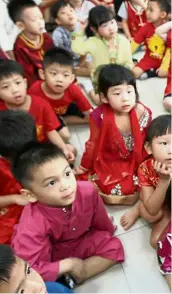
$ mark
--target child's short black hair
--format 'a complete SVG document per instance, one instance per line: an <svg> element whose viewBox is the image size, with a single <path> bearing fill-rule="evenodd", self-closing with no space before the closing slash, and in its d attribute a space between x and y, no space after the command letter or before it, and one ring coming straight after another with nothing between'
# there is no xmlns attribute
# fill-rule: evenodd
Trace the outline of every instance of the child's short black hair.
<svg viewBox="0 0 172 294"><path fill-rule="evenodd" d="M36 142L29 144L22 149L16 156L13 161L12 168L13 173L19 183L21 183L23 187L28 188L29 188L31 183L33 180L33 169L48 162L56 158L66 158L63 152L55 145L51 143L47 142L42 143Z"/></svg>
<svg viewBox="0 0 172 294"><path fill-rule="evenodd" d="M168 131L170 134L171 130L171 115L167 114L165 115L161 115L155 118L151 123L148 129L148 131L146 137L146 143L147 141L150 145L154 137L156 137L165 135Z"/></svg>
<svg viewBox="0 0 172 294"><path fill-rule="evenodd" d="M15 23L19 21L23 21L23 11L27 8L33 7L37 6L35 2L32 0L10 0L7 6L9 15L12 21Z"/></svg>
<svg viewBox="0 0 172 294"><path fill-rule="evenodd" d="M12 269L16 262L16 260L15 255L13 250L10 246L2 244L0 244L0 284L6 282L4 283L8 283L11 277L11 275Z"/></svg>
<svg viewBox="0 0 172 294"><path fill-rule="evenodd" d="M24 76L24 71L21 65L15 61L13 60L3 59L5 60L0 60L0 80L3 80L1 79L6 78L14 74L17 74L22 76L23 78Z"/></svg>
<svg viewBox="0 0 172 294"><path fill-rule="evenodd" d="M88 22L89 26L92 27L97 30L99 26L103 25L102 24L112 20L113 19L115 19L115 17L111 10L110 10L104 6L100 5L98 5L91 9L89 13Z"/></svg>
<svg viewBox="0 0 172 294"><path fill-rule="evenodd" d="M18 151L31 141L36 141L36 129L35 122L32 116L25 112L20 110L3 110L5 111L0 111L0 155L6 158L10 159L14 156L15 156Z"/></svg>
<svg viewBox="0 0 172 294"><path fill-rule="evenodd" d="M58 1L51 7L50 12L51 15L53 19L56 19L57 17L57 15L60 9L67 6L71 6L73 8L71 4L68 2L64 0L60 0Z"/></svg>
<svg viewBox="0 0 172 294"><path fill-rule="evenodd" d="M171 4L169 0L149 0L152 2L156 2L159 6L161 10L162 11L167 12L165 13L169 14L171 10Z"/></svg>
<svg viewBox="0 0 172 294"><path fill-rule="evenodd" d="M44 68L44 69L48 66L54 63L56 63L63 66L71 66L69 67L73 68L73 54L65 49L63 48L56 47L49 50L45 53L43 62Z"/></svg>
<svg viewBox="0 0 172 294"><path fill-rule="evenodd" d="M136 95L136 101L138 101L139 97L137 90L136 84L136 80L131 70L123 66L115 64L109 64L104 66L103 66L100 71L98 78L98 91L99 93L103 93L105 97L107 97L107 93L109 88L115 86L123 84L131 85L134 87Z"/></svg>

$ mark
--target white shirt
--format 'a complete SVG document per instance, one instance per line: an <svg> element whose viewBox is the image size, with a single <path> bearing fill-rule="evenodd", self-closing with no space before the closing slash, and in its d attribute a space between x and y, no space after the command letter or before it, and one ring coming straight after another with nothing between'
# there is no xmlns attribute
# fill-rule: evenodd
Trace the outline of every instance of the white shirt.
<svg viewBox="0 0 172 294"><path fill-rule="evenodd" d="M94 7L96 6L91 2L86 0L84 0L82 5L81 8L75 8L75 10L77 14L78 20L82 22L83 20L83 22L87 20L88 19L89 11Z"/></svg>

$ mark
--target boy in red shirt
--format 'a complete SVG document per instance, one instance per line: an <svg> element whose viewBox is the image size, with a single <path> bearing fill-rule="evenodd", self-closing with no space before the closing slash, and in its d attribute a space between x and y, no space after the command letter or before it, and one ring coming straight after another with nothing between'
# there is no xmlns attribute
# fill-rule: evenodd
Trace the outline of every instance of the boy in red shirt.
<svg viewBox="0 0 172 294"><path fill-rule="evenodd" d="M147 78L156 76L163 77L167 76L168 69L169 63L168 50L166 50L166 46L164 41L157 35L155 33L156 28L164 23L167 16L170 10L169 3L165 0L149 0L148 5L146 12L148 23L143 26L136 35L133 40L131 44L133 54L143 42L146 46L146 52L144 56L136 65L133 69L133 72L136 78L146 79Z"/></svg>
<svg viewBox="0 0 172 294"><path fill-rule="evenodd" d="M36 132L35 123L33 117L22 111L18 111L6 110L0 113L0 155L1 153L0 162L0 243L10 243L10 240L13 233L13 227L18 221L21 215L23 207L29 202L20 195L21 186L14 177L11 172L11 165L10 160L23 146L31 141L36 141Z"/></svg>
<svg viewBox="0 0 172 294"><path fill-rule="evenodd" d="M42 68L42 63L44 52L52 47L53 47L53 43L51 39L47 33L45 33L45 23L41 12L39 8L34 1L30 0L24 0L20 1L16 0L11 0L8 5L8 11L10 16L12 20L19 28L22 32L17 38L14 47L14 52L16 60L23 66L25 73L25 77L27 78L30 85L39 78L38 73L38 69Z"/></svg>
<svg viewBox="0 0 172 294"><path fill-rule="evenodd" d="M73 146L65 144L63 140L60 136L56 129L60 127L60 122L54 113L51 107L48 102L40 98L41 97L27 95L27 84L24 74L23 69L20 64L12 60L5 60L0 63L0 95L1 99L0 104L0 111L8 109L12 109L16 110L19 109L25 111L29 113L34 117L36 125L37 134L37 138L39 142L50 140L54 144L58 146L64 153L69 160L73 160L74 156L72 152Z"/></svg>
<svg viewBox="0 0 172 294"><path fill-rule="evenodd" d="M43 81L39 81L35 82L29 90L29 94L33 94L39 96L50 103L56 114L60 119L61 123L58 129L59 133L65 140L69 140L69 131L65 124L65 123L72 124L77 124L88 123L89 114L92 110L91 106L87 99L81 90L80 87L73 83L75 77L73 73L73 58L71 53L61 48L53 48L45 53L44 59L43 63L44 69L39 71L41 77Z"/></svg>

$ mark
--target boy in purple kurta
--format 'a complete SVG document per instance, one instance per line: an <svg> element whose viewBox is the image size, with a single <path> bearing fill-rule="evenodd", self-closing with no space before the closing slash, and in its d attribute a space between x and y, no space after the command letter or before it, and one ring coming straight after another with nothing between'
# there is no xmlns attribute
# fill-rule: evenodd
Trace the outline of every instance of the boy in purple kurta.
<svg viewBox="0 0 172 294"><path fill-rule="evenodd" d="M77 182L71 169L64 155L56 146L49 143L34 143L26 148L17 156L13 165L13 172L17 180L21 183L24 188L21 192L23 196L28 198L30 202L24 209L19 224L16 226L12 241L12 245L17 255L28 261L31 266L40 273L45 281L56 281L58 277L64 274L70 274L78 283L88 279L107 269L116 263L124 260L124 254L122 245L119 239L113 236L115 229L107 214L101 199L98 195L93 185L87 182Z"/></svg>

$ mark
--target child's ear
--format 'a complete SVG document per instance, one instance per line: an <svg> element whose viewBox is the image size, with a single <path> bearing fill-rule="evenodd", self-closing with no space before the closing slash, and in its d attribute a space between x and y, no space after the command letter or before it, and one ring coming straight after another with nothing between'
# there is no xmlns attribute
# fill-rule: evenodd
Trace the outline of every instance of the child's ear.
<svg viewBox="0 0 172 294"><path fill-rule="evenodd" d="M26 89L28 88L28 82L26 78L24 78L24 81Z"/></svg>
<svg viewBox="0 0 172 294"><path fill-rule="evenodd" d="M161 14L161 19L166 19L167 17L167 13L164 11L162 11Z"/></svg>
<svg viewBox="0 0 172 294"><path fill-rule="evenodd" d="M37 202L37 199L35 195L29 190L25 189L21 189L20 192L21 195L27 200L31 203L33 203Z"/></svg>
<svg viewBox="0 0 172 294"><path fill-rule="evenodd" d="M58 17L55 18L55 22L59 27L61 24L61 23L58 18Z"/></svg>
<svg viewBox="0 0 172 294"><path fill-rule="evenodd" d="M23 22L21 21L17 21L16 24L16 25L22 32L25 28L25 26Z"/></svg>
<svg viewBox="0 0 172 294"><path fill-rule="evenodd" d="M73 83L74 82L76 77L75 78L75 74L72 74L71 79L71 83Z"/></svg>
<svg viewBox="0 0 172 294"><path fill-rule="evenodd" d="M45 80L45 76L44 71L43 69L39 69L38 72L39 76L41 80Z"/></svg>
<svg viewBox="0 0 172 294"><path fill-rule="evenodd" d="M100 99L103 103L107 104L108 102L107 98L105 97L103 93L100 93L99 95Z"/></svg>
<svg viewBox="0 0 172 294"><path fill-rule="evenodd" d="M152 153L152 149L149 143L147 141L144 145L145 148L148 154L151 155Z"/></svg>

